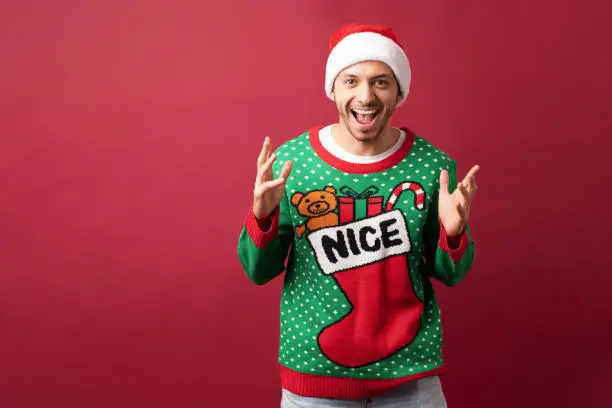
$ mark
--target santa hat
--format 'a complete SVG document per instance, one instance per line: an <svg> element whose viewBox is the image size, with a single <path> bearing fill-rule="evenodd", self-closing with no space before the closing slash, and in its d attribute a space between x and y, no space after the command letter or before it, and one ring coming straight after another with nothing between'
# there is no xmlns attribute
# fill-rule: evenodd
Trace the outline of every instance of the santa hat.
<svg viewBox="0 0 612 408"><path fill-rule="evenodd" d="M406 99L410 85L411 71L408 59L402 47L391 29L383 26L349 24L342 27L331 35L329 43L330 53L327 59L325 81L325 90L328 97L332 99L333 84L338 74L346 68L359 62L371 60L383 62L389 66L394 73L398 81L401 92L397 105L401 105Z"/></svg>

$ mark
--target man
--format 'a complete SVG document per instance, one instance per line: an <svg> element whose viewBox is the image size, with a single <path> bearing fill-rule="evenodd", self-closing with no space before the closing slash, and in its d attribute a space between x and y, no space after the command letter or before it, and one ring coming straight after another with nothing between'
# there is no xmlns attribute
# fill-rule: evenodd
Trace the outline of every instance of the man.
<svg viewBox="0 0 612 408"><path fill-rule="evenodd" d="M249 279L261 286L285 271L280 318L281 329L279 359L282 389L282 407L446 407L438 376L444 372L440 310L430 281L432 277L452 287L463 279L473 263L474 246L467 223L471 203L476 191L475 175L479 166L474 166L462 181L457 182L455 161L421 137L406 128L393 128L388 122L394 110L406 100L412 75L407 57L391 28L350 24L333 33L326 68L325 91L336 106L340 117L337 124L314 128L272 150L270 138L266 138L258 160L253 202L239 239L238 255Z"/></svg>

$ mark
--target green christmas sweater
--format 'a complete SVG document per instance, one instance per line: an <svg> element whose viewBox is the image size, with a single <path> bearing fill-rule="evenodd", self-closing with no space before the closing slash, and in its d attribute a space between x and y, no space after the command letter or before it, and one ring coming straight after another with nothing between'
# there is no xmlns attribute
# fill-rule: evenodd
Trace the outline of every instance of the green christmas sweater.
<svg viewBox="0 0 612 408"><path fill-rule="evenodd" d="M402 146L389 156L375 163L362 164L341 160L322 146L318 126L285 143L278 148L273 170L277 178L284 162L291 159L293 166L281 203L271 216L271 227L263 232L250 209L238 241L238 255L246 274L255 284L262 285L285 272L280 308L280 347L278 357L282 387L299 395L329 398L366 398L379 394L403 383L444 372L441 316L430 279L436 279L449 286L457 285L465 276L473 263L474 247L468 226L461 237L449 240L436 212L440 170L449 170L449 191L453 192L457 182L455 161L423 138L404 128L406 136Z"/></svg>

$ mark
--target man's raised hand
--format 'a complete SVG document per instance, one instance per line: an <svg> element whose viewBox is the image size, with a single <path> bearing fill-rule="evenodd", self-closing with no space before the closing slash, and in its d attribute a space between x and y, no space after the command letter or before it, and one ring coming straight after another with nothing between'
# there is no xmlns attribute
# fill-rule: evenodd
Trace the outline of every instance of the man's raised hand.
<svg viewBox="0 0 612 408"><path fill-rule="evenodd" d="M273 164L277 158L276 154L272 154L271 142L270 138L266 137L261 151L257 160L257 175L254 188L253 212L261 227L269 226L269 221L268 217L280 203L285 190L286 180L290 173L292 166L292 161L285 162L282 168L278 179L274 179L272 168Z"/></svg>

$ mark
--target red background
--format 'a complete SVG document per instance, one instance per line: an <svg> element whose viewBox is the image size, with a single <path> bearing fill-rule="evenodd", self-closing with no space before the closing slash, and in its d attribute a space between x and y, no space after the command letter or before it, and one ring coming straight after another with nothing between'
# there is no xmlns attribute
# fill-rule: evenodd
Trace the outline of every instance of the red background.
<svg viewBox="0 0 612 408"><path fill-rule="evenodd" d="M250 202L256 155L266 134L276 145L315 125L335 121L335 110L322 92L328 34L347 21L390 24L407 47L414 72L410 97L394 118L394 124L409 126L458 159L461 174L476 162L482 166L471 221L478 259L468 279L453 290L437 285L445 318L446 352L450 373L443 381L451 407L600 407L612 405L612 328L610 242L610 158L612 70L610 4L604 1L385 1L374 7L371 1L172 1L166 0L62 1L26 0L2 3L0 19L0 407L275 407L280 396L276 365L280 279L260 288L248 282L240 268L235 249L245 210Z"/></svg>

